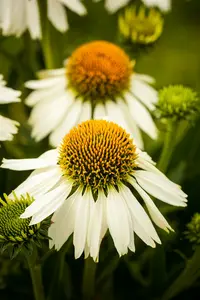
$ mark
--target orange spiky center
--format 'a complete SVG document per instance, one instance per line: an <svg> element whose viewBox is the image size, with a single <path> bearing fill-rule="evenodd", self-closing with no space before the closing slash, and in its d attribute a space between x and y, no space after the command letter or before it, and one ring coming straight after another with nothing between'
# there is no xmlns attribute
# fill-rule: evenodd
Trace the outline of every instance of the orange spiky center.
<svg viewBox="0 0 200 300"><path fill-rule="evenodd" d="M124 90L128 89L130 82L130 77L133 70L133 64L123 50L114 44L104 41L94 41L81 46L74 51L70 58L66 69L69 86L76 91L76 93L86 99L95 101L110 98L112 99L118 95L123 93Z"/></svg>
<svg viewBox="0 0 200 300"><path fill-rule="evenodd" d="M128 176L132 174L137 165L136 162L137 155L135 146L129 134L117 124L103 120L90 120L80 124L72 129L64 138L60 148L60 152L58 161L63 173L68 179L72 179L76 186L90 187L93 191L97 191L100 189L106 189L110 185L117 186L122 181L126 180Z"/></svg>

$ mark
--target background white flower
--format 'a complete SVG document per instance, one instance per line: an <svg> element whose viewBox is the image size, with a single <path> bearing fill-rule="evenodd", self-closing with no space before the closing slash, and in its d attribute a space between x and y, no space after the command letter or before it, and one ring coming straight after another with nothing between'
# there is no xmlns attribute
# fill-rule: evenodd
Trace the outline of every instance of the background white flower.
<svg viewBox="0 0 200 300"><path fill-rule="evenodd" d="M0 116L0 141L12 140L13 138L13 134L17 133L18 130L17 127L19 124L19 123L10 119L6 118L1 115ZM20 102L20 99L18 98L21 94L21 92L19 91L14 90L5 86L6 82L3 80L3 76L1 74L0 76L0 104L6 104L14 102Z"/></svg>
<svg viewBox="0 0 200 300"><path fill-rule="evenodd" d="M39 9L37 0L17 0L17 6L16 4L16 0L0 0L0 27L2 30L3 35L13 35L20 36L28 29L33 40L34 39L41 38L42 34L41 29ZM67 18L65 10L65 6L80 15L86 14L86 10L82 3L78 0L47 0L47 14L50 21L59 31L63 32L68 29L68 25Z"/></svg>
<svg viewBox="0 0 200 300"><path fill-rule="evenodd" d="M166 12L170 11L171 9L171 0L142 0L145 5L150 7L153 6L158 7L161 11Z"/></svg>
<svg viewBox="0 0 200 300"><path fill-rule="evenodd" d="M171 228L148 194L166 203L177 206L186 206L186 195L179 186L170 181L166 176L157 169L149 156L137 149L133 141L123 128L114 123L103 120L90 120L83 123L74 128L65 136L61 145L55 150L51 150L46 152L38 158L34 159L9 160L4 159L1 167L14 170L27 170L36 169L31 174L15 191L18 196L28 193L35 198L34 202L28 207L21 217L25 218L32 217L31 224L36 224L55 212L52 219L53 223L48 231L52 240L49 244L59 250L72 233L76 259L81 256L84 250L86 256L90 255L97 262L101 242L108 229L111 235L119 255L124 255L130 250L135 251L134 233L138 236L148 245L152 247L156 246L155 242L161 243L151 220L158 226L168 232ZM138 194L143 201L150 215L151 219L138 200ZM76 191L70 196L71 189L76 186Z"/></svg>
<svg viewBox="0 0 200 300"><path fill-rule="evenodd" d="M49 140L51 145L56 147L60 142L67 131L77 124L88 119L108 116L113 122L117 122L125 128L129 133L133 134L138 147L143 149L143 141L140 129L153 139L157 139L157 129L151 116L150 111L154 110L157 99L157 92L150 84L154 83L154 79L147 75L138 74L134 72L134 64L120 47L105 41L95 41L83 45L77 48L65 63L65 68L52 70L46 70L39 73L40 80L33 80L26 82L26 87L35 90L26 98L25 103L33 108L29 119L29 123L33 128L32 133L32 137L39 141L50 134Z"/></svg>

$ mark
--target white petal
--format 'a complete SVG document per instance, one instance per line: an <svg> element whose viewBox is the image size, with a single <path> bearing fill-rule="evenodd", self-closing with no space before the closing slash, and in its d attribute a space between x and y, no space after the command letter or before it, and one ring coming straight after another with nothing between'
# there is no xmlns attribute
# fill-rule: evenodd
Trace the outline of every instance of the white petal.
<svg viewBox="0 0 200 300"><path fill-rule="evenodd" d="M33 138L35 138L36 142L41 140L45 137L57 127L63 119L67 113L68 109L71 105L70 101L67 101L67 99L66 94L62 96L54 99L48 103L44 103L44 100L41 104L40 107L33 108L38 110L38 114L34 114L34 109L32 112L32 114L29 121L33 127L32 134L31 134ZM40 110L41 107L41 112Z"/></svg>
<svg viewBox="0 0 200 300"><path fill-rule="evenodd" d="M44 69L37 72L37 74L40 80L41 79L52 77L61 77L66 76L66 68L59 68L57 69Z"/></svg>
<svg viewBox="0 0 200 300"><path fill-rule="evenodd" d="M75 226L74 231L73 242L75 250L75 258L79 258L82 254L84 250L86 243L88 228L89 223L90 219L90 202L94 201L93 198L92 193L88 191L86 191L83 196L80 193L80 198L77 206L75 220Z"/></svg>
<svg viewBox="0 0 200 300"><path fill-rule="evenodd" d="M71 10L80 15L85 15L87 12L86 8L84 6L80 1L81 0L57 0L59 1L65 5Z"/></svg>
<svg viewBox="0 0 200 300"><path fill-rule="evenodd" d="M94 119L101 119L105 117L106 116L106 112L105 107L103 104L99 103L95 106L94 111Z"/></svg>
<svg viewBox="0 0 200 300"><path fill-rule="evenodd" d="M74 102L68 111L68 113L59 126L55 129L50 136L50 144L53 146L58 146L64 137L70 130L71 128L77 124L80 117L82 106L82 101L80 100L75 100Z"/></svg>
<svg viewBox="0 0 200 300"><path fill-rule="evenodd" d="M107 230L106 213L106 198L104 194L99 192L98 198L95 204L91 213L91 218L90 220L88 232L89 232L88 237L88 243L91 257L93 257L94 261L97 261L98 259L100 247L101 242Z"/></svg>
<svg viewBox="0 0 200 300"><path fill-rule="evenodd" d="M17 97L20 97L21 93L20 91L14 90L14 89L3 86L0 85L0 103L2 104L6 104L16 102L20 102L20 99Z"/></svg>
<svg viewBox="0 0 200 300"><path fill-rule="evenodd" d="M92 110L91 103L89 102L84 102L82 106L81 113L81 115L78 121L80 123L86 121L86 120L90 120L92 117Z"/></svg>
<svg viewBox="0 0 200 300"><path fill-rule="evenodd" d="M66 78L62 77L49 77L51 78L47 78L36 80L31 80L26 82L25 85L27 88L32 89L41 89L50 88L56 86L60 84L62 86L64 84L66 84Z"/></svg>
<svg viewBox="0 0 200 300"><path fill-rule="evenodd" d="M3 162L1 166L1 168L4 168L14 170L19 170L17 171L23 170L27 170L38 169L47 167L51 166L55 166L57 162L55 161L55 157L56 153L54 149L53 152L50 153L53 154L54 159L47 159L45 156L37 158L29 159L5 159L5 158L1 161ZM46 151L49 152L51 151Z"/></svg>
<svg viewBox="0 0 200 300"><path fill-rule="evenodd" d="M9 141L13 139L13 135L17 133L18 131L18 129L19 123L15 121L8 118L6 118L0 115L0 141L4 141L9 140Z"/></svg>
<svg viewBox="0 0 200 300"><path fill-rule="evenodd" d="M56 28L58 30L62 32L64 32L68 29L68 25L66 15L65 10L62 4L58 1L52 0L48 0L47 4L48 14L48 18L51 22Z"/></svg>
<svg viewBox="0 0 200 300"><path fill-rule="evenodd" d="M129 1L130 3L130 0L106 0L106 4L105 6L108 11L112 13L116 12L119 9L128 4Z"/></svg>
<svg viewBox="0 0 200 300"><path fill-rule="evenodd" d="M118 105L120 106L123 111L125 118L126 121L131 131L131 136L133 137L134 143L140 148L138 149L143 149L144 147L143 141L142 138L140 131L140 130L131 116L127 105L124 101L124 100L118 98L117 101Z"/></svg>
<svg viewBox="0 0 200 300"><path fill-rule="evenodd" d="M70 191L71 187L72 187L71 184L67 183L66 179L64 178L65 179L61 180L57 187L52 190L44 195L39 197L35 198L35 200L25 211L20 217L22 218L26 218L32 216L33 216L30 225L32 225L36 224L40 222L53 213L63 204Z"/></svg>
<svg viewBox="0 0 200 300"><path fill-rule="evenodd" d="M155 167L155 163L147 153L142 151L138 151L138 156L136 160L136 164L137 163L139 168L143 169L148 171L155 172L163 176L165 176L162 172Z"/></svg>
<svg viewBox="0 0 200 300"><path fill-rule="evenodd" d="M142 231L152 239L158 243L160 244L161 242L153 225L150 219L145 211L141 205L129 189L129 188L124 185L120 190L120 192L123 196L132 215L133 221L133 228L137 235L138 234L136 226L136 223L140 225L141 229L141 233ZM144 241L146 244L146 239Z"/></svg>
<svg viewBox="0 0 200 300"><path fill-rule="evenodd" d="M129 109L132 116L136 122L139 127L148 135L153 139L156 139L158 134L158 132L154 122L150 114L146 108L132 95L130 93L126 93L125 98L128 104Z"/></svg>
<svg viewBox="0 0 200 300"><path fill-rule="evenodd" d="M33 40L34 39L41 38L41 30L40 21L39 10L37 0L32 0L30 1L26 1L27 19L27 26L30 32L30 34Z"/></svg>
<svg viewBox="0 0 200 300"><path fill-rule="evenodd" d="M144 82L139 80L133 75L131 79L131 93L147 106L148 109L152 110L155 108L154 104L157 103L158 98L158 94L156 90Z"/></svg>
<svg viewBox="0 0 200 300"><path fill-rule="evenodd" d="M186 206L186 202L185 195L177 185L176 189L175 186L170 184L172 183L164 177L152 172L146 171L135 171L134 176L137 180L141 187L153 196L159 199L160 200L172 205L179 206Z"/></svg>
<svg viewBox="0 0 200 300"><path fill-rule="evenodd" d="M156 6L160 8L163 12L167 12L171 10L171 0L161 0L163 1L159 0L142 0L146 6Z"/></svg>
<svg viewBox="0 0 200 300"><path fill-rule="evenodd" d="M29 193L33 198L43 195L50 190L53 186L57 184L57 182L61 179L62 175L62 173L59 167L49 167L51 168L46 168L33 171L29 177L21 184L15 189L15 193L20 196L21 195L26 195L26 193ZM10 198L14 198L12 194L9 195Z"/></svg>
<svg viewBox="0 0 200 300"><path fill-rule="evenodd" d="M56 249L59 250L73 232L74 230L75 219L77 208L77 207L81 193L82 192L78 189L74 194L65 200L63 204L54 214L52 218L52 222L53 222L49 229L49 235L53 240L51 244L52 247L54 243Z"/></svg>
<svg viewBox="0 0 200 300"><path fill-rule="evenodd" d="M137 184L135 180L132 179L130 182L132 185L137 191L143 199L146 205L150 215L155 224L164 230L168 232L170 230L174 231L173 230L164 217L160 212L152 200L146 192Z"/></svg>
<svg viewBox="0 0 200 300"><path fill-rule="evenodd" d="M113 189L112 190L110 189L108 194L107 201L107 221L109 230L113 240L115 246L120 256L126 254L128 251L128 246L130 242L130 231L127 212L123 199L121 197L120 193L119 193Z"/></svg>
<svg viewBox="0 0 200 300"><path fill-rule="evenodd" d="M143 81L149 84L155 84L156 81L154 80L156 79L148 75L144 74L134 74L135 78L136 78L141 81Z"/></svg>

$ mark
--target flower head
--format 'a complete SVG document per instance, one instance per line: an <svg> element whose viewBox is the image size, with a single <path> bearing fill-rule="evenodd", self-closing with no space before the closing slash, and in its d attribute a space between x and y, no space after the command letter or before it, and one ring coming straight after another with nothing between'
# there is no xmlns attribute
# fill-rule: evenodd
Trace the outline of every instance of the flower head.
<svg viewBox="0 0 200 300"><path fill-rule="evenodd" d="M120 256L127 253L128 249L135 252L134 234L138 235L148 246L155 247L155 242L161 243L154 227L147 213L140 203L142 198L150 215L155 224L167 231L171 230L171 227L159 211L149 195L175 206L186 206L186 196L178 185L173 183L155 167L153 162L147 154L139 150L130 136L122 127L115 123L104 120L90 120L80 124L65 135L63 140L56 150L50 150L36 159L14 160L3 160L2 168L19 170L37 169L15 190L16 194L22 194L26 191L33 195L35 200L20 217L29 219L32 215L31 225L36 224L53 213L52 224L49 230L49 235L52 239L49 246L59 249L73 232L73 241L75 248L75 258L80 257L84 250L86 256L90 255L96 261L98 259L101 242L108 229L113 239L115 246Z"/></svg>
<svg viewBox="0 0 200 300"><path fill-rule="evenodd" d="M13 135L17 133L18 129L17 130L17 126L19 126L19 123L3 116L1 114L0 117L0 141L12 140L13 139ZM6 104L14 102L20 102L20 99L18 98L21 94L21 92L19 91L17 91L7 87L5 87L6 82L3 79L3 77L4 76L0 75L0 104Z"/></svg>
<svg viewBox="0 0 200 300"><path fill-rule="evenodd" d="M28 29L32 38L33 39L37 39L42 37L41 27L40 20L40 14L37 0L20 0L20 11L13 0L1 0L0 21L0 27L2 30L3 35L15 35L18 37L20 36ZM64 0L47 0L47 16L50 21L56 29L62 32L66 31L68 28L68 23L66 18L65 5L71 10L75 12L80 15L86 14L86 10L82 3L78 0L72 0L68 1Z"/></svg>
<svg viewBox="0 0 200 300"><path fill-rule="evenodd" d="M185 235L188 240L195 245L199 245L200 243L200 215L199 213L195 213L190 222L190 223L187 224L187 231L185 231Z"/></svg>
<svg viewBox="0 0 200 300"><path fill-rule="evenodd" d="M161 15L162 14L153 8L148 10L142 5L137 11L136 6L134 6L125 8L124 14L120 15L118 20L119 28L120 32L124 38L129 40L133 43L141 45L146 45L154 43L160 36L163 30L163 23L164 21Z"/></svg>
<svg viewBox="0 0 200 300"><path fill-rule="evenodd" d="M29 226L30 218L26 219L21 219L20 216L25 210L33 201L34 199L29 196L29 193L25 196L17 197L16 194L13 194L14 199L12 199L5 194L4 195L4 200L0 198L0 246L3 251L7 249L11 248L10 254L11 252L13 257L18 254L23 248L27 248L31 250L31 244L34 243L39 244L39 240L47 238L47 224L51 225L46 221L44 221L35 225ZM45 234L45 228L46 230L46 237Z"/></svg>
<svg viewBox="0 0 200 300"><path fill-rule="evenodd" d="M182 119L191 119L195 117L199 111L200 109L200 101L198 97L197 98L197 93L192 90L191 88L185 87L181 85L176 85L172 86L164 87L159 93L159 100L156 106L157 108L156 115L157 113L158 118L169 118L181 120Z"/></svg>
<svg viewBox="0 0 200 300"><path fill-rule="evenodd" d="M102 118L106 116L112 121L117 122L125 128L129 133L133 135L137 145L142 149L143 143L139 127L153 139L157 139L157 129L153 121L149 111L153 110L157 101L157 92L148 84L154 82L150 76L135 74L134 67L135 62L131 61L127 54L119 47L111 43L104 41L95 41L85 44L77 48L65 63L65 68L61 69L43 71L39 73L40 79L27 82L26 85L28 88L35 89L26 100L26 104L34 107L30 116L29 122L33 127L32 136L38 141L50 134L50 142L52 146L57 146L61 141L63 137L72 127L85 120Z"/></svg>

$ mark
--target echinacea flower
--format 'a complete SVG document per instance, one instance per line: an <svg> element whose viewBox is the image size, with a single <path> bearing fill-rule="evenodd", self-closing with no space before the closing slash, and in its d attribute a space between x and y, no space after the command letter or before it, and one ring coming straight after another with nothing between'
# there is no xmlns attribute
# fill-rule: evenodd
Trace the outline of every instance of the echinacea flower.
<svg viewBox="0 0 200 300"><path fill-rule="evenodd" d="M129 0L105 0L105 8L109 11L107 12L114 13L118 10L126 5L131 1ZM97 2L102 1L100 0L94 0L92 1Z"/></svg>
<svg viewBox="0 0 200 300"><path fill-rule="evenodd" d="M16 0L0 0L0 27L2 30L3 35L16 35L17 37L21 36L28 28L32 39L41 38L42 34L41 31L40 16L38 4L37 0L18 0L16 5ZM65 6L72 10L80 15L84 15L86 12L86 10L82 3L78 0L47 0L47 16L50 21L56 28L58 30L62 32L66 31L68 28L68 24L65 11Z"/></svg>
<svg viewBox="0 0 200 300"><path fill-rule="evenodd" d="M5 117L1 115L0 116L0 141L4 141L9 140L9 141L13 139L13 135L17 133L18 130L17 127L19 124L18 122ZM20 102L20 99L18 98L21 94L21 92L19 91L17 91L7 87L5 87L6 82L3 80L3 76L1 74L0 77L0 104L6 104L14 102Z"/></svg>
<svg viewBox="0 0 200 300"><path fill-rule="evenodd" d="M30 117L29 123L33 128L32 133L32 137L39 141L50 134L49 140L52 146L57 146L60 142L67 131L77 124L85 120L108 116L109 120L116 121L126 129L129 133L134 134L134 138L138 147L143 148L143 142L139 128L153 139L157 139L157 129L149 111L153 110L157 101L157 91L148 84L153 83L154 79L149 76L134 73L134 63L121 48L111 43L104 41L95 41L83 45L76 49L65 63L65 68L53 70L46 70L39 73L40 79L28 81L25 86L35 90L30 94L26 100L26 104L33 107Z"/></svg>
<svg viewBox="0 0 200 300"><path fill-rule="evenodd" d="M15 194L23 194L27 192L34 197L35 201L28 207L21 217L26 218L32 217L30 225L36 224L53 213L52 224L49 230L49 235L52 240L50 246L54 245L58 251L72 233L76 259L85 251L86 258L89 254L96 262L98 259L101 242L108 229L111 235L119 255L125 255L128 250L135 251L134 234L138 235L147 245L154 247L161 242L149 216L150 215L156 225L168 232L171 228L152 200L149 194L162 201L175 206L186 206L186 196L179 186L170 181L166 176L157 169L149 156L138 149L128 133L120 126L112 122L104 120L89 120L78 125L65 135L62 142L57 149L46 152L38 158L32 159L9 160L4 159L1 167L14 170L26 170L35 169L27 179L15 190ZM140 203L139 198L143 199L149 214L146 211Z"/></svg>
<svg viewBox="0 0 200 300"><path fill-rule="evenodd" d="M41 223L36 224L29 227L30 219L23 219L19 217L25 210L34 200L30 195L22 196L18 197L14 193L12 199L5 194L4 195L4 199L0 197L0 252L4 252L8 248L11 258L12 258L18 254L22 250L28 249L30 255L33 249L33 245L40 245L43 239L48 239L47 231L50 224L49 218Z"/></svg>
<svg viewBox="0 0 200 300"><path fill-rule="evenodd" d="M164 21L162 16L160 12L154 8L146 9L143 5L137 9L136 6L130 6L125 9L123 14L120 15L118 21L119 30L121 34L124 38L132 43L142 45L148 45L153 43L158 40L163 30L163 25Z"/></svg>
<svg viewBox="0 0 200 300"><path fill-rule="evenodd" d="M161 11L166 12L167 12L171 10L172 3L171 5L171 0L142 0L145 5L149 7L158 7Z"/></svg>

